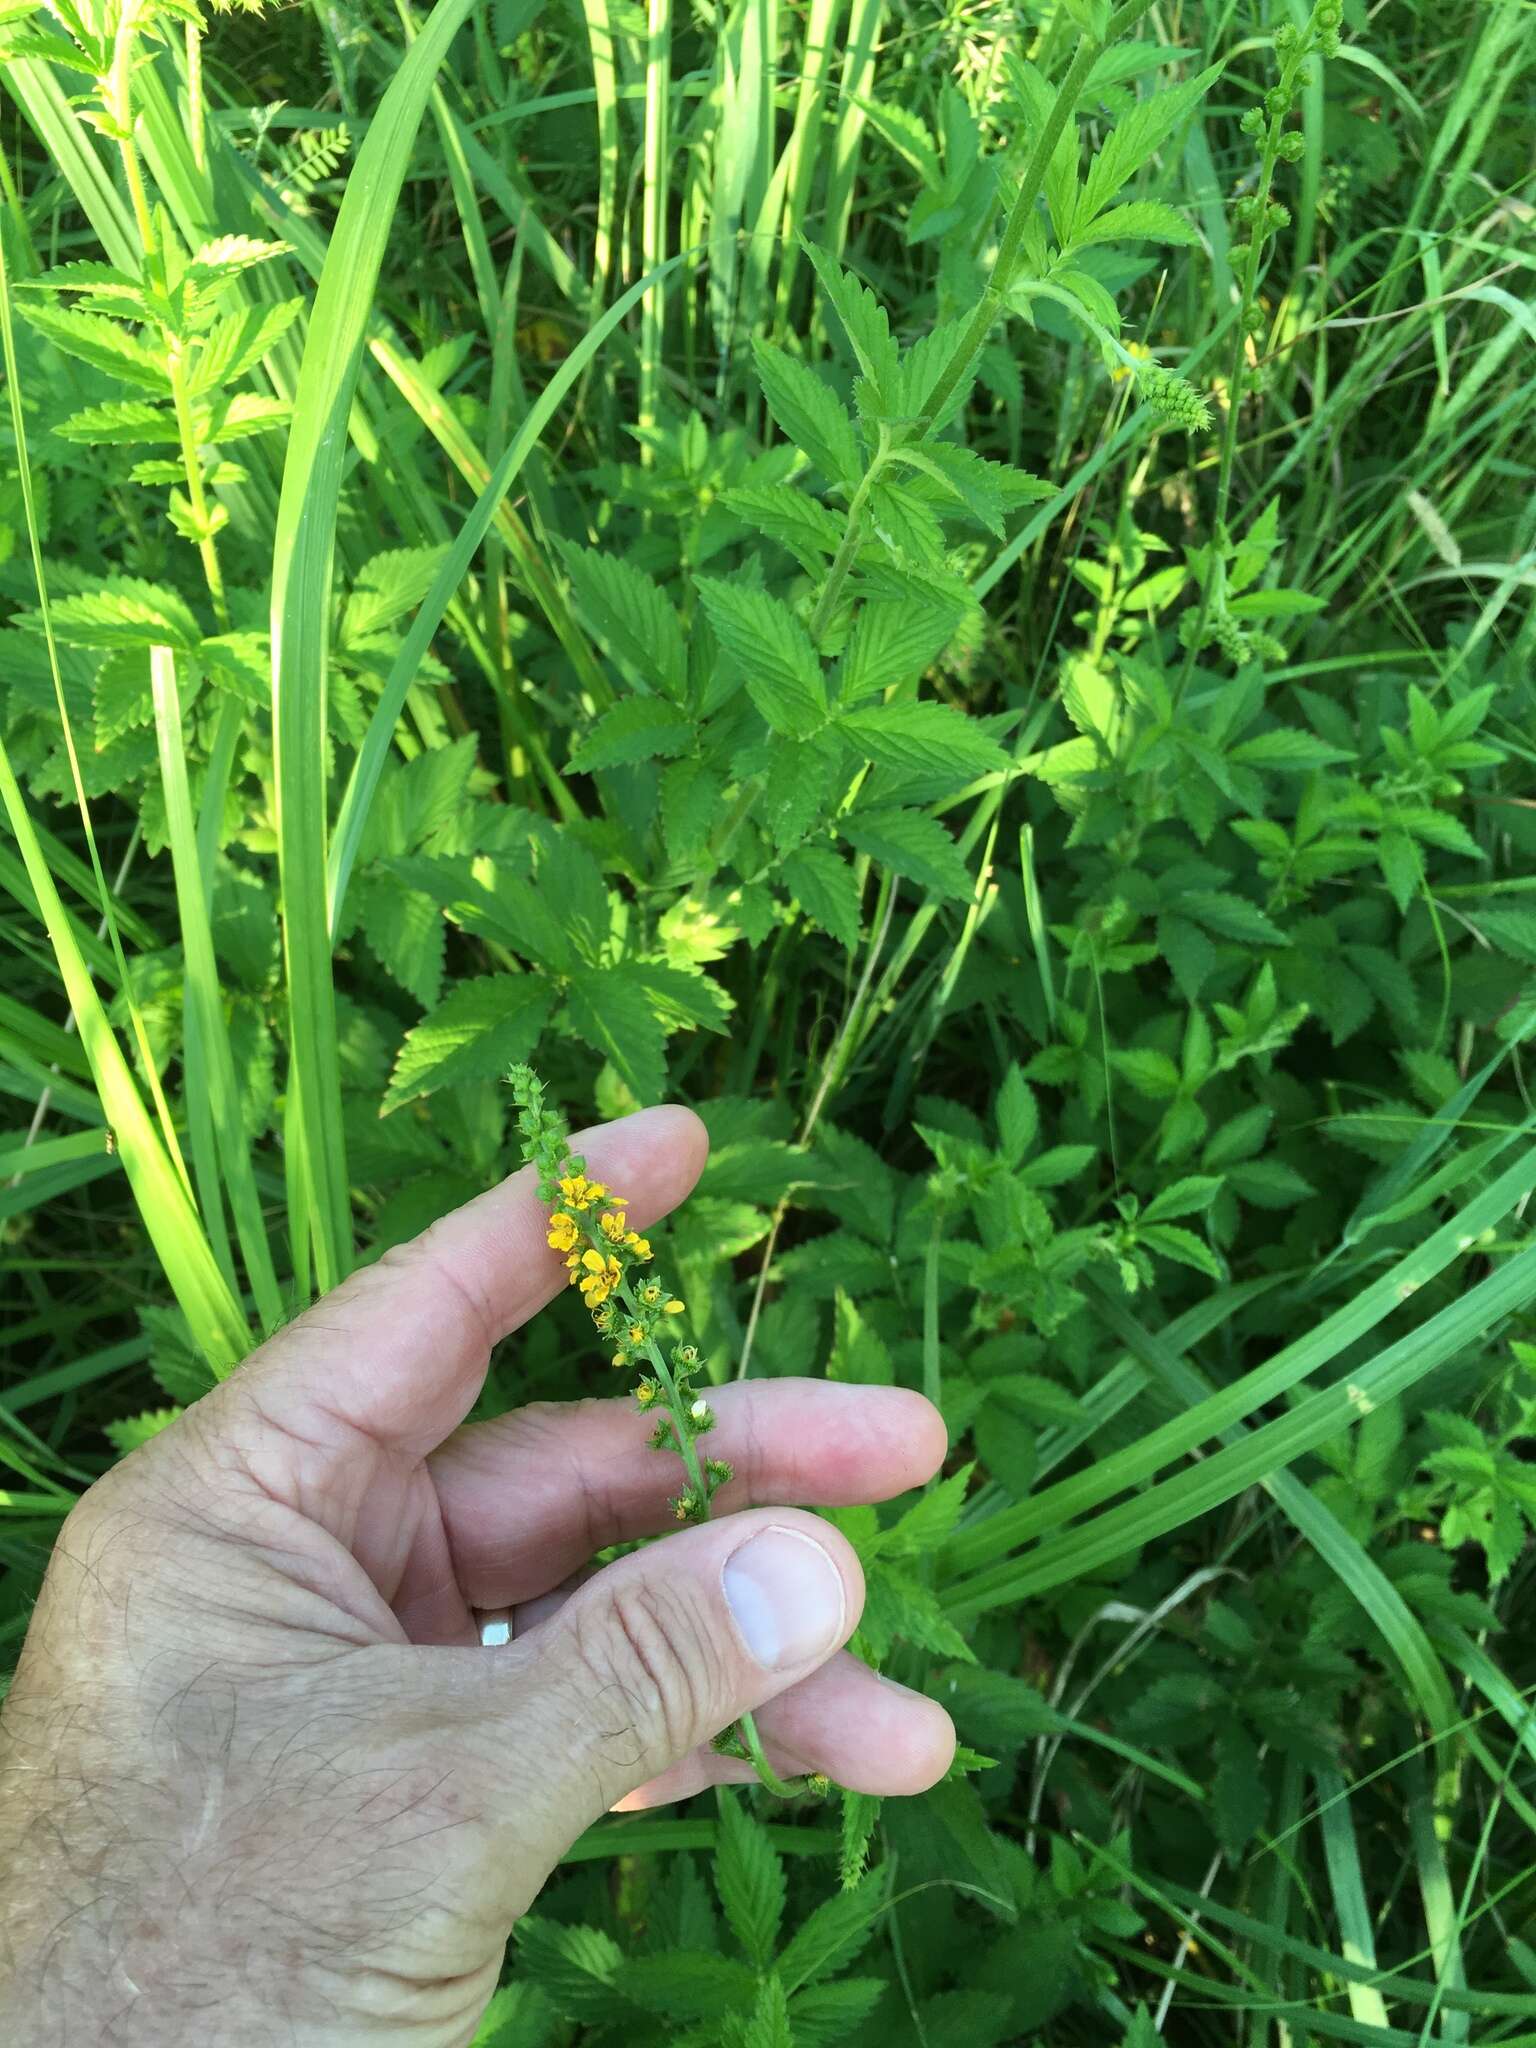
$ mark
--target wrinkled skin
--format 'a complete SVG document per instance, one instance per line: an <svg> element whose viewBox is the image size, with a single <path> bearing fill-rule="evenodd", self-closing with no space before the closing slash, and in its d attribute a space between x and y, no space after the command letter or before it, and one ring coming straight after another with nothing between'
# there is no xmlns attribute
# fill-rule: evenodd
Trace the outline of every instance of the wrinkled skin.
<svg viewBox="0 0 1536 2048"><path fill-rule="evenodd" d="M653 1804L749 1772L707 1748L715 1732L752 1710L781 1772L819 1768L854 1788L890 1794L922 1790L947 1768L954 1737L941 1708L875 1676L841 1651L863 1602L858 1561L830 1525L793 1507L891 1497L929 1477L945 1452L940 1418L917 1394L783 1379L722 1389L711 1447L737 1468L712 1521L590 1572L596 1549L665 1528L675 1462L648 1450L645 1421L626 1400L533 1405L490 1423L463 1427L495 1344L554 1296L563 1277L527 1170L355 1276L256 1352L231 1378L92 1487L62 1527L0 1730L0 2036L39 2048L396 2044L464 2048L495 1985L508 1933L574 1837L611 1807ZM813 1539L842 1589L827 1627L766 1665L743 1635L725 1593L724 1566L765 1529ZM592 1170L623 1189L641 1228L683 1199L704 1161L703 1129L686 1111L662 1108L583 1136ZM482 1648L473 1609L513 1608L513 1641Z"/></svg>

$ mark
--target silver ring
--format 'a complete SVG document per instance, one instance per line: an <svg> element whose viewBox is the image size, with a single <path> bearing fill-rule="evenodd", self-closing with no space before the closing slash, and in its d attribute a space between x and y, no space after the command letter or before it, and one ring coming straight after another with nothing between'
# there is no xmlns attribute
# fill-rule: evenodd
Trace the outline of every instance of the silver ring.
<svg viewBox="0 0 1536 2048"><path fill-rule="evenodd" d="M514 1629L514 1611L511 1605L487 1610L474 1610L481 1646L492 1647L504 1646L512 1640Z"/></svg>

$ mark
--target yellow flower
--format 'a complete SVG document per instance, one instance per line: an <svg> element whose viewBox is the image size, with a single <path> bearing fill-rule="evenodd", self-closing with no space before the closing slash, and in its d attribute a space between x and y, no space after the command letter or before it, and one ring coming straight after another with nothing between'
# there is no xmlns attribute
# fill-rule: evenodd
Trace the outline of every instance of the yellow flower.
<svg viewBox="0 0 1536 2048"><path fill-rule="evenodd" d="M581 1256L581 1269L579 1275L579 1286L585 1302L590 1309L595 1309L603 1303L619 1283L621 1272L617 1260L589 1248Z"/></svg>
<svg viewBox="0 0 1536 2048"><path fill-rule="evenodd" d="M579 1241L579 1229L573 1217L557 1211L551 1218L547 1239L548 1244L558 1251L567 1252L573 1249Z"/></svg>
<svg viewBox="0 0 1536 2048"><path fill-rule="evenodd" d="M645 1339L645 1332L642 1326L632 1322L628 1327L628 1339L630 1343L637 1346L643 1343Z"/></svg>
<svg viewBox="0 0 1536 2048"><path fill-rule="evenodd" d="M660 1390L658 1383L652 1380L642 1380L635 1390L635 1397L639 1406L643 1409L652 1405L658 1397Z"/></svg>
<svg viewBox="0 0 1536 2048"><path fill-rule="evenodd" d="M560 1193L570 1208L584 1211L608 1197L611 1191L604 1183L590 1180L583 1174L564 1176L559 1182Z"/></svg>
<svg viewBox="0 0 1536 2048"><path fill-rule="evenodd" d="M625 1234L624 1242L631 1250L638 1261L648 1261L652 1256L652 1248L649 1241L631 1230Z"/></svg>
<svg viewBox="0 0 1536 2048"><path fill-rule="evenodd" d="M680 1299L674 1297L665 1303L665 1313L672 1315L678 1315L685 1312L685 1303Z"/></svg>
<svg viewBox="0 0 1536 2048"><path fill-rule="evenodd" d="M1128 345L1127 353L1142 362L1151 362L1151 350L1141 342L1133 342ZM1112 381L1122 381L1133 374L1131 368L1123 363L1117 363L1110 371Z"/></svg>
<svg viewBox="0 0 1536 2048"><path fill-rule="evenodd" d="M604 1211L599 1218L599 1225L602 1233L611 1243L622 1243L626 1240L627 1218L623 1211Z"/></svg>
<svg viewBox="0 0 1536 2048"><path fill-rule="evenodd" d="M622 1350L614 1353L611 1362L614 1369L623 1369L629 1362L627 1354Z"/></svg>

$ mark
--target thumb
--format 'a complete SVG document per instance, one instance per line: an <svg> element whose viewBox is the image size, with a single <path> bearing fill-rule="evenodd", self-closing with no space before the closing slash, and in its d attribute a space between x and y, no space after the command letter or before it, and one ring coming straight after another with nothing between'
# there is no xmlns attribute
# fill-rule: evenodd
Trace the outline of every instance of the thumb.
<svg viewBox="0 0 1536 2048"><path fill-rule="evenodd" d="M864 1583L857 1557L845 1539L827 1523L803 1511L775 1509L737 1514L673 1536L610 1564L576 1590L557 1612L495 1655L488 1677L515 1725L502 1759L517 1758L528 1774L517 1794L522 1819L548 1807L552 1860L609 1807L823 1664L851 1635L863 1607Z"/></svg>

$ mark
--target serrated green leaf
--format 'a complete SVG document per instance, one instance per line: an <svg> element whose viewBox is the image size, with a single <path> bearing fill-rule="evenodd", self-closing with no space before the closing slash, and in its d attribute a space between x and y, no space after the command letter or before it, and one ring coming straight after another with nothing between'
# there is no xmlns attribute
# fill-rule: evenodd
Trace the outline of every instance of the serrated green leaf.
<svg viewBox="0 0 1536 2048"><path fill-rule="evenodd" d="M1118 124L1088 168L1074 230L1079 236L1187 117L1220 75L1221 65L1213 65L1186 82L1141 98Z"/></svg>
<svg viewBox="0 0 1536 2048"><path fill-rule="evenodd" d="M343 644L361 641L388 628L420 604L429 591L448 551L443 546L387 550L370 558L358 572L342 618L340 636Z"/></svg>
<svg viewBox="0 0 1536 2048"><path fill-rule="evenodd" d="M753 347L760 383L771 414L789 440L803 452L828 481L853 485L859 479L863 466L853 422L821 377L774 345L755 338Z"/></svg>
<svg viewBox="0 0 1536 2048"><path fill-rule="evenodd" d="M108 650L166 645L181 653L195 654L202 643L201 629L186 602L173 588L130 577L112 577L77 595L55 598L51 608L52 625L59 640L67 645Z"/></svg>
<svg viewBox="0 0 1536 2048"><path fill-rule="evenodd" d="M160 395L168 395L171 387L163 356L140 340L118 321L60 306L40 304L20 308L28 322L61 351L127 384Z"/></svg>
<svg viewBox="0 0 1536 2048"><path fill-rule="evenodd" d="M299 297L267 305L252 305L221 319L203 337L188 380L188 392L196 397L238 381L263 360L292 324L305 303Z"/></svg>
<svg viewBox="0 0 1536 2048"><path fill-rule="evenodd" d="M722 1787L717 1794L719 1812L714 1869L715 1886L728 1924L753 1968L760 1972L767 1968L777 1946L787 1890L783 1865L765 1830L747 1813L736 1791Z"/></svg>
<svg viewBox="0 0 1536 2048"><path fill-rule="evenodd" d="M613 966L582 968L571 976L568 988L568 1019L573 1032L611 1065L643 1106L660 1100L665 1080L665 1031L655 1012L650 992L629 962Z"/></svg>
<svg viewBox="0 0 1536 2048"><path fill-rule="evenodd" d="M780 872L804 914L851 952L857 947L861 930L860 897L854 874L849 864L827 848L802 848L786 856Z"/></svg>
<svg viewBox="0 0 1536 2048"><path fill-rule="evenodd" d="M892 404L897 386L900 352L890 330L886 311L876 296L828 253L802 236L801 242L842 325L860 367L884 409Z"/></svg>
<svg viewBox="0 0 1536 2048"><path fill-rule="evenodd" d="M1009 757L995 740L961 712L945 704L927 701L894 703L841 714L837 729L870 761L903 774L953 777L957 784L1006 769Z"/></svg>
<svg viewBox="0 0 1536 2048"><path fill-rule="evenodd" d="M617 1988L625 1962L623 1953L609 1935L591 1926L561 1924L528 1915L514 1928L519 1974L542 1991L560 2013L598 2022L633 2013Z"/></svg>
<svg viewBox="0 0 1536 2048"><path fill-rule="evenodd" d="M1285 946L1290 943L1285 933L1260 909L1245 898L1213 890L1185 890L1179 896L1180 914L1222 937L1242 943Z"/></svg>
<svg viewBox="0 0 1536 2048"><path fill-rule="evenodd" d="M936 820L917 810L890 808L855 812L837 821L839 830L852 846L922 886L944 896L962 899L970 897L974 884L954 841Z"/></svg>
<svg viewBox="0 0 1536 2048"><path fill-rule="evenodd" d="M1224 1278L1224 1270L1220 1261L1205 1243L1192 1232L1176 1224L1155 1223L1139 1231L1139 1240L1149 1248L1184 1265L1190 1266L1217 1280Z"/></svg>
<svg viewBox="0 0 1536 2048"><path fill-rule="evenodd" d="M796 2048L841 2048L877 2005L887 1988L884 1978L844 1978L830 1983L811 1985L796 1993L790 2001L790 2019Z"/></svg>
<svg viewBox="0 0 1536 2048"><path fill-rule="evenodd" d="M1198 246L1200 239L1198 231L1175 209L1161 202L1142 200L1111 208L1075 231L1072 240L1073 248L1120 240L1152 240L1171 245Z"/></svg>
<svg viewBox="0 0 1536 2048"><path fill-rule="evenodd" d="M827 1899L808 1916L779 1956L778 1974L791 1994L851 1962L867 1941L884 1904L885 1884L881 1870L871 1872L852 1890Z"/></svg>
<svg viewBox="0 0 1536 2048"><path fill-rule="evenodd" d="M826 689L821 664L807 632L787 605L761 590L715 578L700 578L697 585L724 659L741 669L754 704L775 731L793 737L804 737L818 730L827 719Z"/></svg>
<svg viewBox="0 0 1536 2048"><path fill-rule="evenodd" d="M839 670L839 698L846 706L921 677L954 635L955 621L952 615L921 603L874 601L862 605Z"/></svg>
<svg viewBox="0 0 1536 2048"><path fill-rule="evenodd" d="M782 483L736 487L720 494L725 508L760 532L788 548L809 572L819 574L840 545L846 525L827 507L796 484Z"/></svg>
<svg viewBox="0 0 1536 2048"><path fill-rule="evenodd" d="M392 979L427 1010L437 1003L441 990L445 957L445 923L438 906L422 892L399 887L391 877L366 876L359 881L355 908L368 949Z"/></svg>
<svg viewBox="0 0 1536 2048"><path fill-rule="evenodd" d="M464 1082L499 1078L511 1063L528 1058L544 1028L554 1003L554 984L534 974L499 974L458 982L443 1003L405 1036L381 1106L381 1115L438 1089Z"/></svg>
<svg viewBox="0 0 1536 2048"><path fill-rule="evenodd" d="M195 435L200 443L215 445L272 431L288 423L290 408L287 401L250 392L236 392L232 394L217 394L194 404Z"/></svg>
<svg viewBox="0 0 1536 2048"><path fill-rule="evenodd" d="M587 549L561 539L557 544L573 584L580 609L612 655L674 702L682 702L687 694L688 660L681 625L672 603L650 577L617 554Z"/></svg>
<svg viewBox="0 0 1536 2048"><path fill-rule="evenodd" d="M119 400L83 408L56 425L53 430L62 439L86 445L177 445L180 437L175 415L169 408L155 405L145 400Z"/></svg>
<svg viewBox="0 0 1536 2048"><path fill-rule="evenodd" d="M568 766L575 773L591 773L641 761L676 755L691 746L695 729L689 720L667 698L628 696L602 714L572 748Z"/></svg>
<svg viewBox="0 0 1536 2048"><path fill-rule="evenodd" d="M956 1526L964 1506L974 1463L968 1463L954 1473L937 1482L884 1533L881 1542L881 1555L917 1557L935 1553Z"/></svg>
<svg viewBox="0 0 1536 2048"><path fill-rule="evenodd" d="M105 1432L120 1456L125 1456L151 1440L174 1422L183 1411L180 1407L170 1407L141 1413L131 1417L108 1421L105 1425Z"/></svg>
<svg viewBox="0 0 1536 2048"><path fill-rule="evenodd" d="M1222 1178L1219 1174L1183 1177L1164 1188L1141 1212L1142 1223L1160 1222L1203 1212L1214 1200L1222 1185Z"/></svg>

